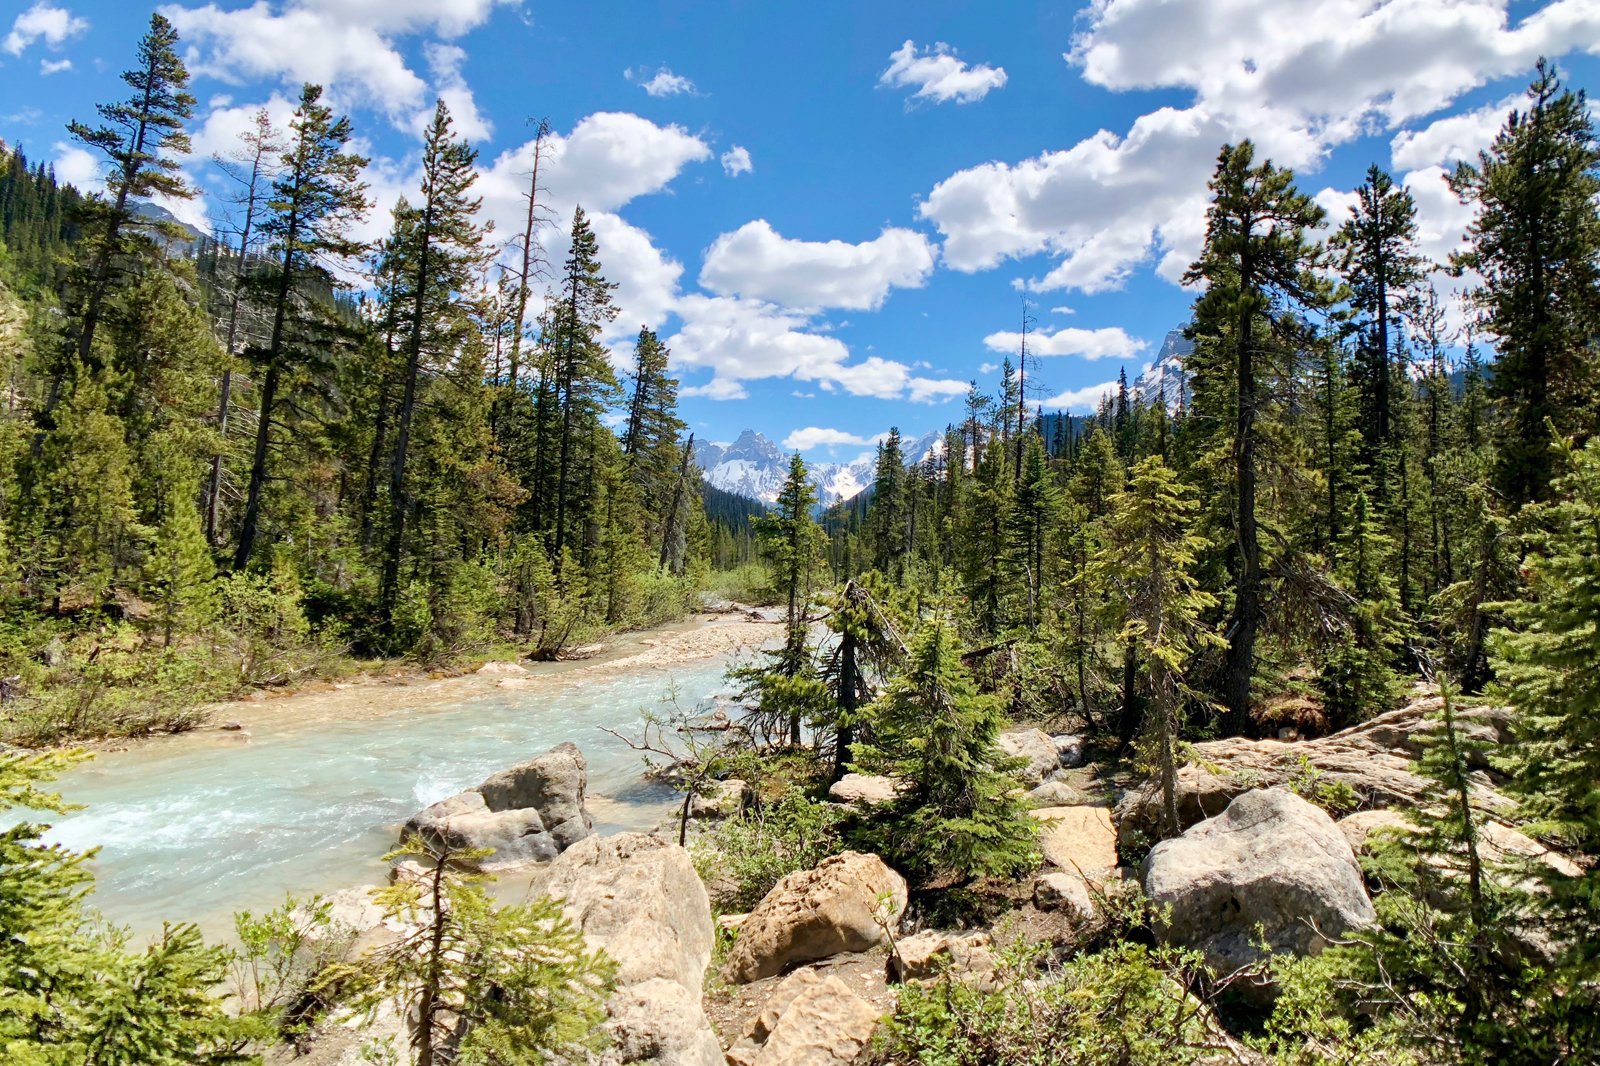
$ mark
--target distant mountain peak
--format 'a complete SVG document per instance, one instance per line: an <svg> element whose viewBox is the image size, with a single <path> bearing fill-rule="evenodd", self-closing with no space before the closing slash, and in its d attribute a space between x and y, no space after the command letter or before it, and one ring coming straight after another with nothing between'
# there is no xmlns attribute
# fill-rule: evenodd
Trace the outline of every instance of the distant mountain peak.
<svg viewBox="0 0 1600 1066"><path fill-rule="evenodd" d="M1170 411L1187 405L1191 397L1190 377L1184 362L1195 350L1193 342L1185 337L1182 328L1168 332L1153 362L1132 385L1131 391L1135 399L1147 404L1153 404L1164 401Z"/></svg>
<svg viewBox="0 0 1600 1066"><path fill-rule="evenodd" d="M696 445L696 460L706 481L720 489L771 504L775 502L788 472L790 454L759 431L745 428L731 444L716 442ZM807 469L820 506L825 507L857 495L872 483L876 464L876 450L868 449L849 462L808 462ZM903 452L908 466L921 461L942 442L942 433L936 431L903 443Z"/></svg>

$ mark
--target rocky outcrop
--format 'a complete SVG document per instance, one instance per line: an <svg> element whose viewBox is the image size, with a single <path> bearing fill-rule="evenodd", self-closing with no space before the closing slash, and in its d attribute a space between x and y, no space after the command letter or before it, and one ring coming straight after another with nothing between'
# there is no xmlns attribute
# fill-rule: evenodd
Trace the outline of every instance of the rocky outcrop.
<svg viewBox="0 0 1600 1066"><path fill-rule="evenodd" d="M840 1066L854 1061L870 1043L880 1012L836 976L824 976L811 969L799 969L780 984L743 1038L730 1048L725 1059L732 1066Z"/></svg>
<svg viewBox="0 0 1600 1066"><path fill-rule="evenodd" d="M1322 784L1349 786L1362 808L1415 808L1423 804L1430 784L1412 766L1422 749L1421 738L1434 726L1426 717L1441 706L1438 696L1418 697L1402 707L1345 730L1310 741L1257 740L1230 738L1193 745L1193 760L1178 770L1177 795L1180 825L1183 829L1221 813L1235 797L1253 789L1284 786L1314 771ZM1154 781L1123 795L1115 810L1120 844L1129 853L1155 837L1159 816L1159 788ZM1495 744L1509 737L1510 713L1507 709L1481 706L1458 709L1458 717L1467 736ZM1511 804L1496 791L1489 769L1479 756L1473 799L1487 812L1508 809Z"/></svg>
<svg viewBox="0 0 1600 1066"><path fill-rule="evenodd" d="M1040 823L1038 845L1046 862L1062 870L1101 880L1117 866L1116 836L1108 809L1097 806L1062 806L1038 808L1030 812Z"/></svg>
<svg viewBox="0 0 1600 1066"><path fill-rule="evenodd" d="M1024 764L1018 772L1024 782L1031 786L1039 785L1048 775L1061 767L1061 759L1055 741L1047 734L1036 728L1011 729L997 738L997 745L1004 754L1023 760Z"/></svg>
<svg viewBox="0 0 1600 1066"><path fill-rule="evenodd" d="M907 885L903 877L888 867L878 856L848 851L823 860L816 868L788 874L773 887L743 922L724 971L731 982L744 983L774 975L796 964L826 958L839 953L864 951L886 940L885 927L895 929L908 901Z"/></svg>
<svg viewBox="0 0 1600 1066"><path fill-rule="evenodd" d="M1060 767L1070 769L1081 767L1085 760L1086 743L1084 736L1073 734L1053 734L1051 738L1056 748Z"/></svg>
<svg viewBox="0 0 1600 1066"><path fill-rule="evenodd" d="M946 932L929 930L897 941L887 961L886 972L890 981L927 981L948 974L982 983L995 971L996 963L991 947L991 937L986 931Z"/></svg>
<svg viewBox="0 0 1600 1066"><path fill-rule="evenodd" d="M482 870L496 870L549 860L593 832L592 821L585 807L587 763L579 749L571 743L564 743L533 759L495 774L478 786L430 806L406 821L401 837L416 833L433 844L456 849L491 849L489 856L471 861Z"/></svg>
<svg viewBox="0 0 1600 1066"><path fill-rule="evenodd" d="M701 987L713 948L714 930L708 896L685 849L644 833L604 838L591 837L570 848L551 864L545 891L563 901L565 916L581 929L591 947L603 949L618 965L617 988L608 1003L608 1029L613 1045L600 1060L603 1064L652 1063L661 1066L720 1066L721 1048L701 1006Z"/></svg>
<svg viewBox="0 0 1600 1066"><path fill-rule="evenodd" d="M1149 854L1142 873L1145 892L1155 905L1171 907L1170 921L1160 933L1170 942L1199 949L1212 970L1223 976L1264 961L1268 953L1317 954L1327 938L1337 938L1376 920L1359 867L1344 835L1325 812L1285 789L1252 790L1232 801L1226 811L1189 829L1183 836L1161 842ZM1246 999L1269 1002L1274 991L1268 977L1244 983Z"/></svg>
<svg viewBox="0 0 1600 1066"><path fill-rule="evenodd" d="M891 778L885 776L848 773L832 784L828 791L829 798L836 802L856 806L875 806L893 799L897 791L897 786Z"/></svg>

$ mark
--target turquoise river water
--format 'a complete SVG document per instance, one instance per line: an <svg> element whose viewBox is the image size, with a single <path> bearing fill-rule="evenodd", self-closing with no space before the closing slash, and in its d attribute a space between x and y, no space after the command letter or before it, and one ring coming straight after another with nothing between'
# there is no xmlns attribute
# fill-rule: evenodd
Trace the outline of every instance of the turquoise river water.
<svg viewBox="0 0 1600 1066"><path fill-rule="evenodd" d="M146 934L166 919L195 920L213 938L227 935L233 910L271 908L289 892L302 895L381 881L386 870L379 857L394 843L399 825L417 809L478 783L490 774L568 740L578 744L589 761L590 808L600 833L653 827L672 810L672 792L642 780L642 756L600 727L635 735L643 712L671 699L687 708L725 689L726 655L676 664L562 671L562 663L511 687L496 687L492 679L473 678L362 690L368 705L360 714L333 704L307 713L300 697L281 715L274 715L274 702L249 707L248 734L206 730L101 755L61 779L58 790L86 809L56 818L50 839L80 850L99 846L93 902L109 919Z"/></svg>

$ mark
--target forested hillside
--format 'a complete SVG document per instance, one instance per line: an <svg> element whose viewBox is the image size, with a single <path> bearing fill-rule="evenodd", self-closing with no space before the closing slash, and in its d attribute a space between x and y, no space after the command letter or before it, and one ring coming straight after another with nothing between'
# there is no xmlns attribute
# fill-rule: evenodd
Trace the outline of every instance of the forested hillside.
<svg viewBox="0 0 1600 1066"><path fill-rule="evenodd" d="M105 193L86 197L14 148L0 155L0 286L6 342L0 350L0 616L0 677L7 678L8 735L29 741L181 725L197 702L329 669L345 654L439 661L506 641L546 657L584 633L677 617L690 605L711 547L664 346L645 329L620 374L602 337L616 313L600 247L580 207L569 220L571 251L563 263L544 262L542 189L528 176L526 228L509 240L487 233L477 214L475 155L442 102L425 134L420 195L395 206L386 239L367 247L351 235L370 208L356 128L308 84L284 129L262 112L220 165L235 182L227 216L216 235L197 239L151 201L193 197L182 171L195 104L174 29L157 15L124 77L127 94L69 132L105 164ZM743 516L727 506L720 554L738 559Z"/></svg>

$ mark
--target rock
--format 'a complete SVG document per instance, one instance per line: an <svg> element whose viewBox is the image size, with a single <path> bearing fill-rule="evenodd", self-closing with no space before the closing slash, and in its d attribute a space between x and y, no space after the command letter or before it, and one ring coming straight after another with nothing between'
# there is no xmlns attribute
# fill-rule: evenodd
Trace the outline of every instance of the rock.
<svg viewBox="0 0 1600 1066"><path fill-rule="evenodd" d="M781 879L749 914L729 955L725 973L731 982L744 983L779 973L793 964L826 958L839 953L864 951L885 941L883 921L893 931L908 901L907 882L876 856L851 851L826 858L814 869L792 872ZM888 897L887 913L879 897Z"/></svg>
<svg viewBox="0 0 1600 1066"><path fill-rule="evenodd" d="M433 842L442 842L454 848L490 848L491 854L473 863L482 870L497 870L550 859L592 833L592 820L584 807L588 765L577 746L566 742L536 758L493 775L477 787L432 805L408 820L401 835L418 834Z"/></svg>
<svg viewBox="0 0 1600 1066"><path fill-rule="evenodd" d="M1056 871L1043 874L1035 882L1033 896L1034 905L1040 910L1053 911L1066 911L1084 919L1093 917L1097 911L1094 899L1084 878L1075 872Z"/></svg>
<svg viewBox="0 0 1600 1066"><path fill-rule="evenodd" d="M874 806L892 800L898 791L894 780L884 776L848 773L829 787L828 794L831 799L837 802L850 805Z"/></svg>
<svg viewBox="0 0 1600 1066"><path fill-rule="evenodd" d="M880 1012L836 976L825 976L812 969L801 969L781 982L747 1032L727 1053L727 1062L736 1066L836 1066L854 1061L869 1044Z"/></svg>
<svg viewBox="0 0 1600 1066"><path fill-rule="evenodd" d="M535 679L531 677L514 677L503 677L496 682L496 687L504 689L521 689L533 687L536 683Z"/></svg>
<svg viewBox="0 0 1600 1066"><path fill-rule="evenodd" d="M747 912L742 914L725 914L717 916L716 925L719 930L726 932L736 931L741 928L749 916Z"/></svg>
<svg viewBox="0 0 1600 1066"><path fill-rule="evenodd" d="M886 969L889 980L900 982L930 980L947 973L965 978L972 977L981 981L993 973L997 963L991 951L991 938L987 932L968 932L964 933L925 931L898 941L888 958Z"/></svg>
<svg viewBox="0 0 1600 1066"><path fill-rule="evenodd" d="M1366 843L1373 832L1378 830L1395 831L1408 831L1416 828L1411 820L1399 812L1391 810L1365 810L1353 813L1337 821L1336 825L1354 852L1359 855L1365 850Z"/></svg>
<svg viewBox="0 0 1600 1066"><path fill-rule="evenodd" d="M1102 878L1117 866L1117 839L1108 809L1096 806L1061 806L1035 809L1029 813L1041 822L1038 843L1045 860L1060 869L1093 878Z"/></svg>
<svg viewBox="0 0 1600 1066"><path fill-rule="evenodd" d="M528 673L527 669L518 663L506 661L489 661L482 664L475 672L476 674L492 676L499 675L524 675Z"/></svg>
<svg viewBox="0 0 1600 1066"><path fill-rule="evenodd" d="M1053 734L1051 738L1056 748L1060 767L1070 769L1081 767L1085 760L1085 737L1073 734Z"/></svg>
<svg viewBox="0 0 1600 1066"><path fill-rule="evenodd" d="M652 1063L661 1066L721 1066L721 1048L700 1003L702 984L712 951L715 932L707 895L687 851L675 844L645 834L629 833L607 838L588 837L567 850L551 864L545 890L563 902L565 916L582 930L590 947L602 949L618 963L617 987L607 1004L612 1045L598 1059L599 1064Z"/></svg>
<svg viewBox="0 0 1600 1066"><path fill-rule="evenodd" d="M1317 954L1325 942L1371 924L1376 917L1358 865L1346 838L1325 812L1285 789L1251 790L1233 801L1221 816L1201 822L1179 837L1158 843L1146 860L1142 875L1146 894L1156 906L1171 906L1171 921L1160 933L1169 942L1199 949L1213 970L1224 976L1268 957L1256 943L1264 939L1270 953ZM1254 982L1241 982L1245 999L1265 1005L1276 993L1267 977Z"/></svg>
<svg viewBox="0 0 1600 1066"><path fill-rule="evenodd" d="M243 731L244 727L239 721L229 721L218 726L222 731L235 732Z"/></svg>
<svg viewBox="0 0 1600 1066"><path fill-rule="evenodd" d="M997 745L1005 754L1024 760L1025 764L1018 772L1024 781L1031 786L1040 784L1046 776L1061 766L1060 758L1054 740L1041 730L1034 728L1013 729L1003 733L997 738Z"/></svg>
<svg viewBox="0 0 1600 1066"><path fill-rule="evenodd" d="M695 795L690 802L689 816L694 819L717 819L735 816L743 812L753 797L753 792L745 781L738 779L729 779L712 783L712 792L708 795Z"/></svg>
<svg viewBox="0 0 1600 1066"><path fill-rule="evenodd" d="M675 981L658 978L619 988L608 1001L606 1029L612 1043L594 1060L600 1066L647 1063L662 1066L724 1066L725 1061L721 1046L702 1008L699 995L688 991Z"/></svg>
<svg viewBox="0 0 1600 1066"><path fill-rule="evenodd" d="M1083 805L1087 798L1076 789L1062 781L1047 781L1032 789L1028 794L1028 800L1034 807L1066 807Z"/></svg>
<svg viewBox="0 0 1600 1066"><path fill-rule="evenodd" d="M656 837L636 832L609 837L590 837L569 849L550 865L545 891L565 902L565 915L582 929L592 946L603 947L619 964L618 985L636 984L655 978L669 978L698 993L713 948L714 928L707 894L685 849Z"/></svg>
<svg viewBox="0 0 1600 1066"><path fill-rule="evenodd" d="M1428 803L1429 782L1415 772L1413 763L1422 750L1421 737L1435 726L1425 718L1441 705L1438 696L1423 696L1373 719L1325 737L1299 742L1230 738L1193 745L1194 761L1178 769L1177 790L1180 826L1184 828L1220 814L1232 799L1252 789L1284 786L1304 776L1308 765L1328 785L1348 785L1364 809L1416 809ZM1155 837L1159 816L1159 789L1155 781L1123 795L1115 808L1119 837L1124 852L1132 852ZM1510 714L1506 709L1481 706L1457 709L1465 734L1495 744L1509 738ZM1476 755L1473 802L1488 813L1507 810L1512 805L1494 789L1484 757Z"/></svg>
<svg viewBox="0 0 1600 1066"><path fill-rule="evenodd" d="M832 1066L853 1062L869 1044L879 1019L879 1011L855 993L837 977L829 976L816 986L802 991L783 1012L755 1061L755 1066Z"/></svg>

